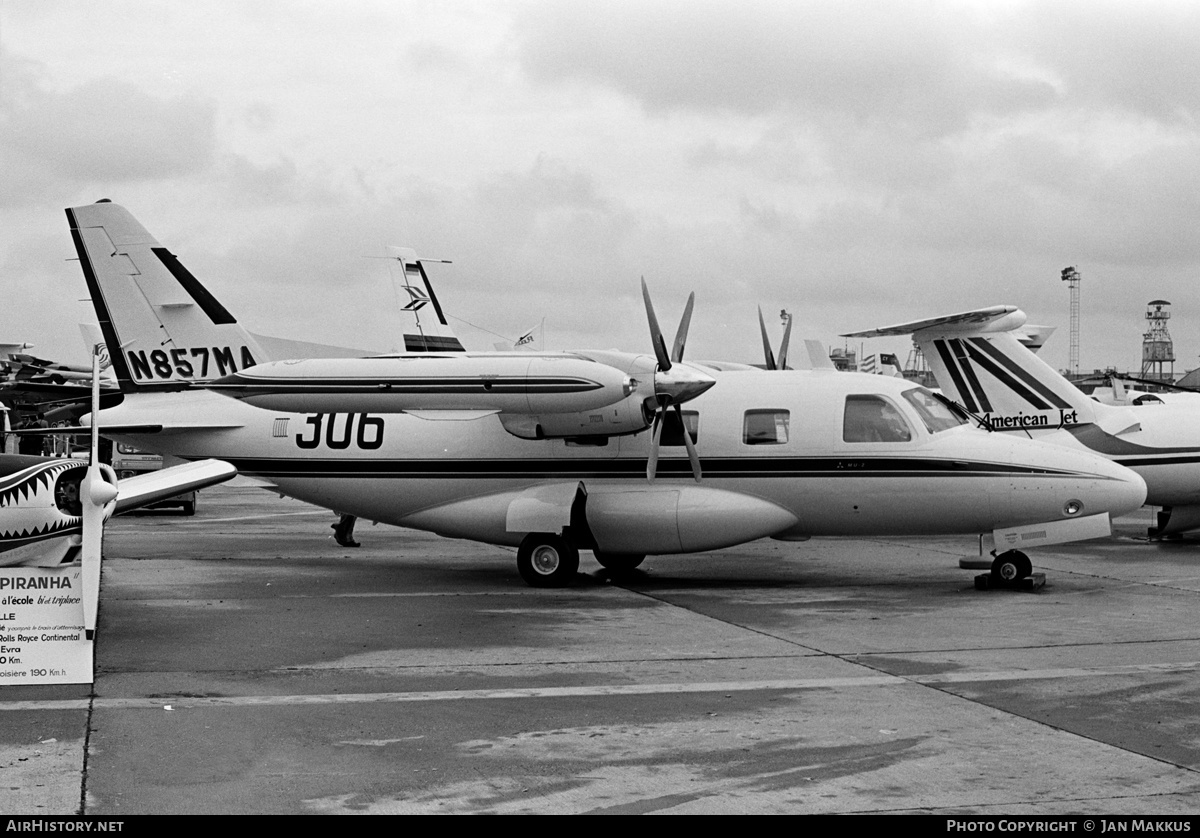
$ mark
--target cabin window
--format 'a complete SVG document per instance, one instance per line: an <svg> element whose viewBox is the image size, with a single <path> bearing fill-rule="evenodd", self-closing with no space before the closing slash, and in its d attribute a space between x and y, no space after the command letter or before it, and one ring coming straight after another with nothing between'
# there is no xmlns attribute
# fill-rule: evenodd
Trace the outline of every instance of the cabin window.
<svg viewBox="0 0 1200 838"><path fill-rule="evenodd" d="M698 440L698 432L699 414L695 411L682 411L684 423L681 427L679 414L673 409L669 409L663 415L663 427L660 440L660 446L684 447L683 429L685 425L694 445Z"/></svg>
<svg viewBox="0 0 1200 838"><path fill-rule="evenodd" d="M744 423L743 440L746 445L765 445L786 444L788 440L790 413L786 410L750 410L744 414Z"/></svg>
<svg viewBox="0 0 1200 838"><path fill-rule="evenodd" d="M913 433L896 407L881 397L872 395L847 395L844 417L843 436L844 442L906 442L911 440Z"/></svg>

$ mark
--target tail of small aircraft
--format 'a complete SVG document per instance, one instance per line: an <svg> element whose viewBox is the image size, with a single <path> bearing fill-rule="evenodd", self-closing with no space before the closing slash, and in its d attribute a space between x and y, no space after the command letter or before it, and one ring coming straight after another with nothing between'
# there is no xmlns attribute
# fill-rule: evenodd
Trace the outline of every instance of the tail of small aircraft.
<svg viewBox="0 0 1200 838"><path fill-rule="evenodd" d="M412 314L415 322L415 331L403 333L405 352L429 352L466 351L448 323L422 262L443 260L420 260L412 248L389 246L387 258L396 261L401 268L400 287L407 296L407 301L402 306L402 310Z"/></svg>
<svg viewBox="0 0 1200 838"><path fill-rule="evenodd" d="M114 371L124 392L158 389L177 389L190 383L220 377L268 359L257 341L240 325L235 317L193 276L174 254L159 244L126 209L107 200L66 210L75 245Z"/></svg>
<svg viewBox="0 0 1200 838"><path fill-rule="evenodd" d="M106 200L65 210L113 371L124 393L185 388L188 384L215 379L266 361L316 357L362 357L373 352L251 334L168 249L164 247L123 207Z"/></svg>
<svg viewBox="0 0 1200 838"><path fill-rule="evenodd" d="M845 337L873 337L911 334L934 372L941 390L973 412L982 415L998 429L1027 429L1065 426L1095 421L1098 405L1024 345L1017 332L1026 320L1025 314L1012 306L999 306L851 334Z"/></svg>

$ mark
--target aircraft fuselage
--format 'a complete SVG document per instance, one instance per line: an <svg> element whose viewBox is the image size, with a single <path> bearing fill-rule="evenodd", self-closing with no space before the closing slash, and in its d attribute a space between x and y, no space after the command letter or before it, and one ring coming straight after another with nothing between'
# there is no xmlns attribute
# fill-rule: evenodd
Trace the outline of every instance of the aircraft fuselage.
<svg viewBox="0 0 1200 838"><path fill-rule="evenodd" d="M971 533L1064 519L1067 501L1081 501L1084 515L1132 510L1142 503L1142 481L1097 456L961 426L931 433L901 395L910 382L836 372L720 371L717 386L684 407L698 415L696 446L703 464L703 481L695 483L683 446L663 448L655 481L645 479L650 432L609 438L602 444L520 439L507 432L496 415L456 422L367 413L297 414L263 410L202 390L136 395L101 413L101 426L162 424L162 432L111 435L141 448L191 459L217 457L274 484L282 494L372 520L496 544L519 545L525 532L512 528L514 501L536 503L546 487L584 485L597 539L603 549L652 553L692 552L766 536L794 539L824 535ZM902 442L846 442L843 435L847 395L881 395L905 417L912 438ZM752 438L748 428L765 424L769 432Z"/></svg>

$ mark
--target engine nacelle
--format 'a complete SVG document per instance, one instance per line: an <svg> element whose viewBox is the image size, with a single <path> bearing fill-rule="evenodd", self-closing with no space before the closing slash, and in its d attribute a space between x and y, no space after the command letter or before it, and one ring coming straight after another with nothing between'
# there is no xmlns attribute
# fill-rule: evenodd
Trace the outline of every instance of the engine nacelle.
<svg viewBox="0 0 1200 838"><path fill-rule="evenodd" d="M620 436L638 433L650 427L654 413L645 411L643 399L636 394L617 403L593 410L570 413L530 414L514 414L502 413L498 417L505 430L516 437L529 440Z"/></svg>

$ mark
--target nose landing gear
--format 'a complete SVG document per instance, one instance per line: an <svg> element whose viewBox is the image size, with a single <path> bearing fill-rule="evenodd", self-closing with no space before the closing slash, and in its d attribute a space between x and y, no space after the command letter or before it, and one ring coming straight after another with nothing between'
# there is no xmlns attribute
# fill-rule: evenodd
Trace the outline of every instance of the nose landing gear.
<svg viewBox="0 0 1200 838"><path fill-rule="evenodd" d="M990 573L975 576L975 587L980 590L999 588L1026 590L1037 590L1045 584L1045 574L1032 572L1032 563L1026 554L1017 550L1010 550L995 556Z"/></svg>

